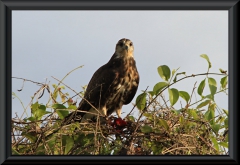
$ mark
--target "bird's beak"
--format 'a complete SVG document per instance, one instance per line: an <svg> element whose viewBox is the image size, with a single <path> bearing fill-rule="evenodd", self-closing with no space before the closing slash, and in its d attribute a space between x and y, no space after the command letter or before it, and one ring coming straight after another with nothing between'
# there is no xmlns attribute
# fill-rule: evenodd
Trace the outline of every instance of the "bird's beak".
<svg viewBox="0 0 240 165"><path fill-rule="evenodd" d="M128 52L128 46L125 46L125 48Z"/></svg>

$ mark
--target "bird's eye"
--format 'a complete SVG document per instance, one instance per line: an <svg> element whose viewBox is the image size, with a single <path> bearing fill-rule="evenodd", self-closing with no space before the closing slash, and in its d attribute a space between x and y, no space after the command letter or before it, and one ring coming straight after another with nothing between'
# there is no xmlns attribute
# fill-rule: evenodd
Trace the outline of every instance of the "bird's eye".
<svg viewBox="0 0 240 165"><path fill-rule="evenodd" d="M119 44L122 48L123 44L121 41Z"/></svg>
<svg viewBox="0 0 240 165"><path fill-rule="evenodd" d="M130 46L134 45L132 44L134 43L130 43Z"/></svg>

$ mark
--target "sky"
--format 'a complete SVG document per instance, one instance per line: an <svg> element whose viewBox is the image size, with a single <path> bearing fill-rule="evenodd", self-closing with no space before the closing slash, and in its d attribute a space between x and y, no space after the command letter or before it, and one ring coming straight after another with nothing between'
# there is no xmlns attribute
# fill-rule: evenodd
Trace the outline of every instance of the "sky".
<svg viewBox="0 0 240 165"><path fill-rule="evenodd" d="M161 65L167 65L171 70L179 68L179 72L184 72L188 75L207 72L208 64L206 60L200 57L201 54L207 54L212 64L210 72L219 73L219 68L228 70L228 10L216 11L189 11L166 11L96 11L79 11L23 11L13 10L12 15L12 76L26 79L42 83L56 84L58 83L52 76L60 80L69 72L78 67L84 65L83 67L71 73L63 82L68 85L71 89L66 88L62 92L68 92L70 96L76 95L72 90L73 89L78 92L82 91L82 86L87 85L93 74L97 69L109 61L115 50L115 46L118 41L123 38L128 38L134 43L134 56L140 77L140 82L137 93L132 102L134 104L137 96L148 87L151 91L156 83L163 81L158 74L157 67ZM21 116L24 110L23 106L26 108L30 102L33 95L41 87L28 81L23 84L22 80L12 78L12 91L21 99L21 103L15 96L12 100L12 117ZM196 81L197 85L206 77L202 76L183 80L171 87L180 90L187 91L190 95ZM216 104L221 108L228 109L228 95L221 93L215 96ZM133 104L123 106L122 117L125 117L133 107ZM39 101L41 103L45 104L49 98L47 91ZM210 76L216 79L219 88L221 76ZM79 103L81 99L78 97L73 98ZM138 110L134 109L134 115L138 114ZM179 102L175 107L176 109L180 108ZM27 108L28 115L30 115L30 107ZM209 90L205 90L203 94L208 94ZM23 86L22 92L17 91ZM196 101L195 94L192 101ZM199 98L196 91L196 97Z"/></svg>

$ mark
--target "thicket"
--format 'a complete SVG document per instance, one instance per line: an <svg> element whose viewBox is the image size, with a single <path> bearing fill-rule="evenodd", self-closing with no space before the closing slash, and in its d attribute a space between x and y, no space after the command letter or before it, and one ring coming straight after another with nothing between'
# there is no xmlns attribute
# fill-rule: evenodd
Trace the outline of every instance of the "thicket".
<svg viewBox="0 0 240 165"><path fill-rule="evenodd" d="M152 90L147 89L137 96L133 107L129 114L121 121L112 115L106 124L100 124L99 122L85 123L76 122L68 125L62 125L63 118L77 108L76 104L73 100L74 97L83 97L85 87L82 92L77 92L64 83L64 79L71 73L80 67L75 69L70 72L61 80L55 79L60 83L49 85L22 78L24 81L29 81L40 86L39 90L35 92L30 102L30 106L31 112L30 117L23 118L17 116L12 119L12 154L15 155L224 155L228 154L228 110L223 109L218 106L214 99L215 95L225 92L227 101L228 83L228 78L227 71L220 69L220 73L210 73L211 63L207 55L201 55L208 63L208 68L206 73L186 75L186 72L179 72L179 68L171 70L167 65L162 65L157 68L159 75L163 81L156 83ZM181 91L172 87L179 82L198 76L204 77L200 83L192 84L193 88L192 91ZM47 93L49 95L49 99L45 104L39 103L39 99ZM179 103L179 98L183 99L184 103L181 102L181 109L174 108L177 102ZM210 91L208 95L203 95L203 91L208 87ZM70 97L66 89L75 92L75 95ZM193 99L193 94L199 95L200 100ZM220 82L215 81L215 76L221 76ZM13 91L13 97L20 99ZM24 113L26 112L26 108L24 108ZM131 115L134 113L140 115Z"/></svg>

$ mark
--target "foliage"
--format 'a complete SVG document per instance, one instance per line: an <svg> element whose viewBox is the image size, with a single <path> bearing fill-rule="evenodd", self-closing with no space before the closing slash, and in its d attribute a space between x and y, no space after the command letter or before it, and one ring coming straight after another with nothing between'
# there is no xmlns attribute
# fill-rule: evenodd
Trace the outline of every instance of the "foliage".
<svg viewBox="0 0 240 165"><path fill-rule="evenodd" d="M178 72L179 68L171 70L167 65L162 65L157 68L158 74L164 80L155 84L152 90L145 91L136 97L135 105L130 113L123 120L110 116L105 124L100 124L99 120L95 122L74 123L67 125L62 124L62 119L72 111L77 109L76 103L72 99L76 96L82 97L84 92L78 93L73 90L61 81L57 85L53 84L51 88L46 84L42 84L39 90L33 96L31 102L31 116L23 119L19 118L12 119L12 154L15 155L219 155L228 154L228 111L224 109L220 109L214 99L214 96L222 92L227 92L228 75L221 68L219 73L209 73L209 70L212 66L208 56L205 54L200 56L207 60L208 64L208 69L207 73L199 74L194 74L187 76L185 72ZM204 76L203 80L197 86L194 83L192 93L171 87L180 81L197 76ZM48 91L50 100L45 104L41 104L38 100L42 97L37 97L37 94L41 96L46 89ZM184 105L179 109L172 107L178 103L180 98L184 100ZM77 94L69 98L69 94L63 92L66 87ZM193 102L192 96L196 89L200 99L197 101ZM212 76L222 76L219 84ZM139 116L132 116L133 110L139 112ZM204 96L203 92L209 87L209 94ZM170 97L168 99L164 98L166 94ZM13 97L18 97L14 92ZM179 79L180 75L185 77ZM218 91L218 84L221 85ZM83 86L83 91L87 88Z"/></svg>

